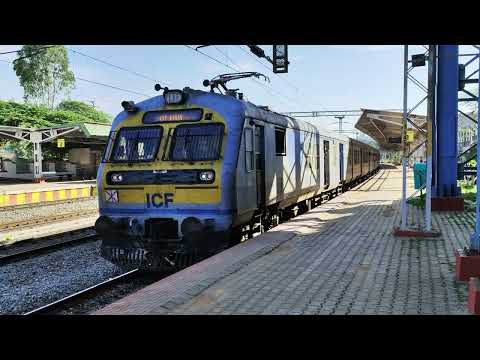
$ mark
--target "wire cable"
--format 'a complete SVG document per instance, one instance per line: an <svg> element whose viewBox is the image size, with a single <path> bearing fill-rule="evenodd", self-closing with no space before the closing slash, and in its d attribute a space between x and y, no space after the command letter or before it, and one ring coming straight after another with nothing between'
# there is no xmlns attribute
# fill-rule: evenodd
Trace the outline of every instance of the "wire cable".
<svg viewBox="0 0 480 360"><path fill-rule="evenodd" d="M240 70L244 71L247 70L240 66L236 63L224 52L214 45L215 49L227 58L232 64L238 68L236 71L240 71ZM262 86L268 91L268 90L272 90L273 92L273 89L268 87L263 83L258 81L257 80L252 78L253 81ZM278 92L277 91L278 96L282 96L292 102L295 102L295 100L286 96ZM272 94L271 91L270 94Z"/></svg>
<svg viewBox="0 0 480 360"><path fill-rule="evenodd" d="M283 80L296 89L297 94L301 92L300 91L299 88L292 83L286 79L273 72L273 70L262 62L257 58L249 52L241 47L242 46L238 45L236 46L243 51L245 53L250 56L259 63L263 66L270 70L271 72L279 78ZM309 106L311 106L302 101L301 99L299 102L303 102L304 105ZM325 110L325 107L321 105L317 105L320 107Z"/></svg>
<svg viewBox="0 0 480 360"><path fill-rule="evenodd" d="M216 62L236 72L240 72L241 70L237 68L233 68L233 67L227 64L226 64L215 58L188 45L185 45L185 46L194 51L199 53ZM270 92L271 95L275 96L277 95L272 94L269 90L263 83L256 81L256 79L251 78L251 80L255 82L257 84L263 86L266 91L269 92ZM278 99L283 103L289 105L286 103L281 99Z"/></svg>
<svg viewBox="0 0 480 360"><path fill-rule="evenodd" d="M251 57L257 62L270 71L278 78L284 81L292 87L296 89L297 92L299 92L299 88L292 83L286 79L280 76L276 73L268 66L262 62L255 56L246 50L241 47L241 45L236 45L238 48Z"/></svg>
<svg viewBox="0 0 480 360"><path fill-rule="evenodd" d="M149 95L126 89L111 85L107 84L101 83L94 81L75 76L75 79L78 80L93 84L102 86L118 90L146 97L151 97L151 95ZM14 63L9 61L4 60L0 60L0 61L12 64Z"/></svg>
<svg viewBox="0 0 480 360"><path fill-rule="evenodd" d="M79 55L86 57L90 59L104 64L121 70L130 73L148 80L151 80L158 83L165 84L169 86L173 85L164 81L161 81L152 77L145 75L129 69L113 64L101 59L99 59L90 55L84 53L72 48L66 47L67 49L68 50Z"/></svg>
<svg viewBox="0 0 480 360"><path fill-rule="evenodd" d="M300 101L298 101L272 89L272 88L253 78L250 78L253 82L260 86L271 95L278 98L276 99L289 106L291 105L283 100L279 97L282 97L287 100L293 104L295 104ZM224 63L217 59L190 46L184 45L195 51L226 67L237 72L240 72L242 68L232 60L225 54L216 47L216 49L227 57L238 68L235 68L229 65Z"/></svg>
<svg viewBox="0 0 480 360"><path fill-rule="evenodd" d="M107 87L118 90L131 93L134 94L146 97L151 97L151 95L149 95L126 89L107 84L101 83L94 81L82 78L76 76L75 79L90 83L102 86Z"/></svg>
<svg viewBox="0 0 480 360"><path fill-rule="evenodd" d="M240 49L252 57L263 66L265 67L275 75L279 78L287 82L287 83L295 88L297 93L299 92L299 91L298 87L297 87L285 79L281 77L277 74L273 72L270 68L260 61L255 57L251 54L245 50L239 45L237 45ZM294 99L286 96L279 93L279 95L283 96L288 99L294 103L298 103L299 102L306 106L311 106L307 104L300 98ZM228 58L230 58L228 56L221 51L215 46L216 49L223 54ZM323 108L325 107L321 106L319 106Z"/></svg>
<svg viewBox="0 0 480 360"><path fill-rule="evenodd" d="M5 52L1 52L0 55L10 54L15 53L17 53L23 50L21 49L17 49L19 50ZM35 49L35 51L39 51L44 49L53 48L51 47L56 47L59 45L49 45L51 46L40 47L42 48Z"/></svg>

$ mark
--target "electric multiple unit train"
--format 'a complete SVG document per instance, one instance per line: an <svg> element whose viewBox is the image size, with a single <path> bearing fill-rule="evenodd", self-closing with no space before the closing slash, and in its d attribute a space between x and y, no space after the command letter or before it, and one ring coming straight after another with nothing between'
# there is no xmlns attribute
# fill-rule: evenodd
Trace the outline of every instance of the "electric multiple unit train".
<svg viewBox="0 0 480 360"><path fill-rule="evenodd" d="M379 166L379 153L377 149L348 137L320 130L312 124L273 112L233 96L185 88L181 90L165 90L163 94L137 104L123 102L125 110L115 118L97 178L100 216L95 226L102 239L102 256L118 265L129 265L150 270L178 269L191 263L192 259L212 254L235 244L259 231L265 231L284 220L319 204L323 200L344 191L375 173Z"/></svg>

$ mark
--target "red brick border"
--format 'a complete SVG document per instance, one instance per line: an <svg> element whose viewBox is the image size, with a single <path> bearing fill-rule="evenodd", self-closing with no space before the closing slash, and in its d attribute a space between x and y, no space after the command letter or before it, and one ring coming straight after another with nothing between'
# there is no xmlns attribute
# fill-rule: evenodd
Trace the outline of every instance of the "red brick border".
<svg viewBox="0 0 480 360"><path fill-rule="evenodd" d="M480 277L480 256L469 256L464 253L462 249L458 249L455 251L456 265L456 279L459 281L468 281L472 277Z"/></svg>
<svg viewBox="0 0 480 360"><path fill-rule="evenodd" d="M444 198L432 198L431 201L431 210L434 211L464 211L464 199L461 197L448 197Z"/></svg>
<svg viewBox="0 0 480 360"><path fill-rule="evenodd" d="M431 232L412 230L400 230L399 228L395 228L393 232L393 235L399 237L420 237L429 238L438 237L440 236L440 232L436 231L429 231Z"/></svg>
<svg viewBox="0 0 480 360"><path fill-rule="evenodd" d="M469 282L468 304L468 308L471 314L476 315L480 315L480 279L472 277Z"/></svg>

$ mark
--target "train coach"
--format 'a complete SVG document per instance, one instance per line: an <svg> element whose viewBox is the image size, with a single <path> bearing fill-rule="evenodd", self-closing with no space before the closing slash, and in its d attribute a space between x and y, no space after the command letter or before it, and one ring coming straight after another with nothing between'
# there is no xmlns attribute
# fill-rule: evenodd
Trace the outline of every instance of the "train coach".
<svg viewBox="0 0 480 360"><path fill-rule="evenodd" d="M129 102L121 103L125 110L115 118L97 178L100 217L94 226L102 239L102 256L117 264L152 270L178 269L191 263L193 259L217 252L259 232L265 231L286 219L320 204L325 199L344 191L376 172L379 165L379 152L375 148L347 137L321 130L312 124L273 112L233 96L185 88L181 90L165 90L163 94L136 104Z"/></svg>

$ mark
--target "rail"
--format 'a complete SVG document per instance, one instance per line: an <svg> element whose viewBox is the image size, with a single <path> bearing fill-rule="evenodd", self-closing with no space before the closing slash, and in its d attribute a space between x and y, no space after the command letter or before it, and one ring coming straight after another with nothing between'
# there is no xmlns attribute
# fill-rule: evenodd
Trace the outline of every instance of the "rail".
<svg viewBox="0 0 480 360"><path fill-rule="evenodd" d="M22 315L38 315L53 314L59 310L68 306L72 306L84 299L95 295L99 292L105 290L109 290L118 283L124 282L125 280L129 280L139 274L139 269L135 269L130 271L92 286L86 289L80 291L48 304L28 312Z"/></svg>
<svg viewBox="0 0 480 360"><path fill-rule="evenodd" d="M0 231L18 229L28 228L43 224L47 224L54 223L70 219L85 217L91 215L98 214L98 209L85 210L66 213L62 214L40 217L36 217L31 219L18 221L9 222L0 224Z"/></svg>
<svg viewBox="0 0 480 360"><path fill-rule="evenodd" d="M99 238L98 234L97 234L92 227L82 229L53 235L36 239L23 240L10 245L5 245L0 247L0 265L13 261L16 261L34 254L48 250L56 249L69 244L93 241L97 241Z"/></svg>

